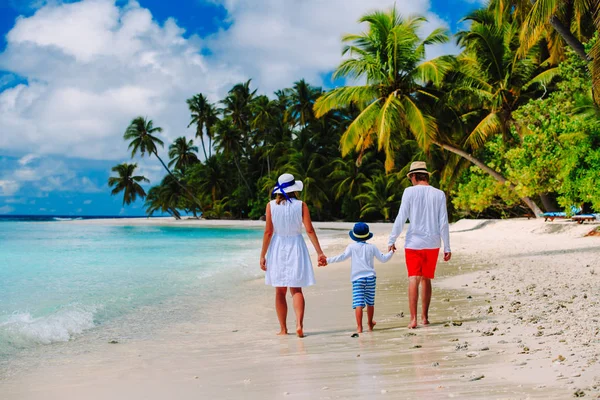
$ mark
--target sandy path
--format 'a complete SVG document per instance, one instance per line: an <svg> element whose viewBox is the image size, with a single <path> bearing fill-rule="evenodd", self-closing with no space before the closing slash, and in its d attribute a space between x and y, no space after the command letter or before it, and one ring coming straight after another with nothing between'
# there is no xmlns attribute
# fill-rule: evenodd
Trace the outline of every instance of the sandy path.
<svg viewBox="0 0 600 400"><path fill-rule="evenodd" d="M453 262L440 265L434 288L431 314L432 326L411 331L406 329L407 315L405 267L401 252L385 265L377 264L376 331L353 338L349 337L354 329L348 263L336 264L316 271L318 285L307 289L306 339L274 336L277 326L273 303L273 292L258 280L236 288L230 302L215 307L208 320L172 326L152 340L99 345L92 353L58 358L51 366L39 368L0 383L0 399L92 399L303 398L319 399L388 397L405 399L420 398L566 399L581 391L589 398L597 398L600 381L598 320L600 293L600 238L583 236L592 226L557 222L548 225L540 221L513 220L509 221L461 221L452 227ZM326 242L326 254L332 255L348 242L344 231L335 232ZM390 224L373 224L374 242L383 248ZM318 224L320 229L348 229L352 224Z"/></svg>

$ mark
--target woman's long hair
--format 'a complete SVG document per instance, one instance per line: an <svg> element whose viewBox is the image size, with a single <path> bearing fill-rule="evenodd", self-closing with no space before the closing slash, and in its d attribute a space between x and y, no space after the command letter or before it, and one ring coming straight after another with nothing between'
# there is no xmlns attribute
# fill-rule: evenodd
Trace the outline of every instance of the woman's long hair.
<svg viewBox="0 0 600 400"><path fill-rule="evenodd" d="M278 193L276 195L275 201L276 199L276 204L280 204L287 201L286 197L282 194ZM290 199L297 199L297 192L292 192L287 194Z"/></svg>

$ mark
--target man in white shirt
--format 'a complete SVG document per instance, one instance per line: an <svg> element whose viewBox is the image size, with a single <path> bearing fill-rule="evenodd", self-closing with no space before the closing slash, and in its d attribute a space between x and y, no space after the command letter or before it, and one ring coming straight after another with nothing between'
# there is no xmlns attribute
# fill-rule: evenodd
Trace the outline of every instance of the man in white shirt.
<svg viewBox="0 0 600 400"><path fill-rule="evenodd" d="M449 261L451 257L451 252L449 240L449 228L445 193L429 185L429 178L430 174L427 170L426 162L413 162L407 175L413 185L404 191L401 202L400 209L388 241L389 250L396 250L395 243L402 231L407 218L410 222L405 242L405 254L409 280L409 287L408 291L411 320L408 326L411 329L417 327L417 307L420 285L422 292L422 314L421 322L425 325L429 324L428 313L432 292L431 281L434 277L441 241L444 241L444 261Z"/></svg>

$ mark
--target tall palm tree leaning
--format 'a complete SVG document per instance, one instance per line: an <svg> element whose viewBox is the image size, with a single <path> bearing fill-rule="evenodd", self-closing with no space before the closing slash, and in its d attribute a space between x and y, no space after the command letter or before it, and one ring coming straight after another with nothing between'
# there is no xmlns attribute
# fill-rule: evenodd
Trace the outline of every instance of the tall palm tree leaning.
<svg viewBox="0 0 600 400"><path fill-rule="evenodd" d="M125 141L130 141L128 148L131 149L131 156L132 158L139 152L142 157L146 154L155 156L159 161L167 172L174 180L188 195L192 201L198 205L201 211L202 207L199 201L186 186L182 184L158 155L157 146L165 147L163 141L152 134L163 132L161 127L154 127L153 121L143 117L139 116L132 120L125 132L123 137Z"/></svg>
<svg viewBox="0 0 600 400"><path fill-rule="evenodd" d="M321 117L333 109L343 109L354 103L362 110L343 134L341 140L341 148L343 157L354 149L358 152L360 161L365 150L376 143L379 150L383 150L386 156L385 169L388 173L394 166L394 148L398 141L407 138L406 133L412 134L423 148L429 147L436 130L436 123L421 103L420 99L436 97L434 86L440 84L450 64L445 56L425 61L426 46L448 42L449 38L446 29L437 28L422 41L416 33L426 20L422 17L402 18L393 7L389 12L373 12L362 17L359 21L370 25L366 33L345 35L342 40L346 43L342 55L349 55L334 72L333 78L366 78L366 85L339 87L323 94L314 105L316 117Z"/></svg>
<svg viewBox="0 0 600 400"><path fill-rule="evenodd" d="M435 29L425 40L421 40L416 33L425 19L421 17L404 19L393 9L387 13L375 12L362 17L359 22L369 22L369 30L364 34L344 36L343 41L348 43L342 53L351 55L335 70L334 77L366 78L367 85L340 87L326 93L316 101L315 110L318 118L333 109L343 108L353 104L358 105L362 110L343 135L341 141L342 154L346 156L353 148L361 153L377 141L379 150L384 150L386 155L385 169L389 172L393 167L394 147L407 138L406 133L412 134L421 148L426 150L431 144L435 144L472 162L499 181L506 179L470 154L457 146L453 146L446 142L441 142L436 121L431 113L432 107L439 99L439 87L444 81L445 75L455 64L451 58L441 57L425 61L425 46L437 43L443 43L449 40L446 31L441 28ZM484 118L471 139L482 138L481 131L491 121L496 129L500 124L504 130L508 125L498 123L497 114ZM537 216L540 208L526 197L524 201ZM486 97L493 96L482 89L479 93ZM483 81L484 88L495 89ZM505 88L502 93L513 88Z"/></svg>
<svg viewBox="0 0 600 400"><path fill-rule="evenodd" d="M124 163L114 166L111 170L117 173L118 176L111 176L108 180L108 185L113 188L110 195L115 195L123 191L123 205L128 205L136 201L137 197L143 199L146 197L146 193L140 184L140 182L150 182L145 176L134 176L134 172L137 167L137 164L131 164Z"/></svg>

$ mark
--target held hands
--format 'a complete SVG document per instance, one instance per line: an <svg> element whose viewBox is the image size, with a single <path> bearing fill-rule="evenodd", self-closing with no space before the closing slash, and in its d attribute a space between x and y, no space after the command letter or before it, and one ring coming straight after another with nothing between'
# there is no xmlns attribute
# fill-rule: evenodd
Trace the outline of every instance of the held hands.
<svg viewBox="0 0 600 400"><path fill-rule="evenodd" d="M450 252L446 252L448 253L444 253L444 261L446 261L446 262L450 260L451 258L452 253Z"/></svg>
<svg viewBox="0 0 600 400"><path fill-rule="evenodd" d="M318 255L318 267L323 267L327 266L327 257L322 253Z"/></svg>
<svg viewBox="0 0 600 400"><path fill-rule="evenodd" d="M395 244L390 245L392 246L388 246L388 252L391 251L396 252L397 249L396 248Z"/></svg>

